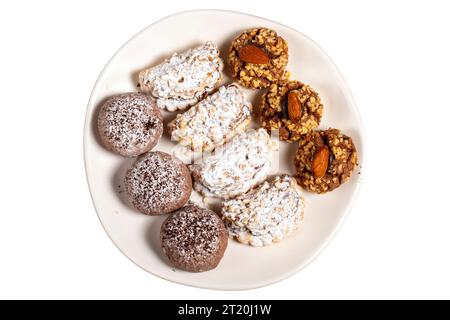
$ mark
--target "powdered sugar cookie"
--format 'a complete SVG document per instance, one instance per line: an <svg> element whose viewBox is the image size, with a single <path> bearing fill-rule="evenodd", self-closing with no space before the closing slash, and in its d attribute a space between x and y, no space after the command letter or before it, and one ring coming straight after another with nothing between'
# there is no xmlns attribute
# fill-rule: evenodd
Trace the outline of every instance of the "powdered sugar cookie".
<svg viewBox="0 0 450 320"><path fill-rule="evenodd" d="M226 199L231 198L246 192L254 186L264 180L271 170L272 158L272 144L269 136L266 130L261 128L257 130L253 130L237 135L228 143L216 149L210 156L203 158L201 162L190 166L193 177L195 181L194 186L195 190L208 197L217 197Z"/></svg>
<svg viewBox="0 0 450 320"><path fill-rule="evenodd" d="M228 236L227 231L222 221L213 211L194 205L187 205L169 216L163 224L161 228L161 242L163 250L173 265L180 269L192 272L201 272L213 269L218 265L223 256L228 244Z"/></svg>
<svg viewBox="0 0 450 320"><path fill-rule="evenodd" d="M220 52L216 45L211 42L206 42L205 44L178 54L174 54L163 63L148 69L142 71L139 75L139 81L140 89L144 92L149 93L156 98L158 106L169 111L183 110L187 107L197 103L200 99L213 90L222 78L223 62L219 56Z"/></svg>
<svg viewBox="0 0 450 320"><path fill-rule="evenodd" d="M98 118L98 131L101 139L105 147L123 156L131 157L139 155L149 151L154 147L162 136L163 128L162 116L154 101L145 95L138 93L126 93L110 97L101 107Z"/></svg>
<svg viewBox="0 0 450 320"><path fill-rule="evenodd" d="M225 201L222 211L222 216L230 234L242 243L254 246L265 246L280 241L297 229L303 219L304 211L304 199L301 188L297 184L295 178L286 175L278 176L266 182L245 194L231 200Z"/></svg>
<svg viewBox="0 0 450 320"><path fill-rule="evenodd" d="M252 105L246 99L245 95L241 89L235 83L229 85L220 87L217 92L209 96L182 114L178 114L176 118L168 125L172 140L177 141L182 145L191 147L192 151L209 151L222 144L228 139L239 133L244 131L250 125Z"/></svg>
<svg viewBox="0 0 450 320"><path fill-rule="evenodd" d="M130 200L134 207L144 214L151 215L160 215L169 213L182 207L189 199L192 189L192 180L188 168L179 160L164 152L155 151L147 154L135 162L132 168L128 170L125 179L125 187Z"/></svg>

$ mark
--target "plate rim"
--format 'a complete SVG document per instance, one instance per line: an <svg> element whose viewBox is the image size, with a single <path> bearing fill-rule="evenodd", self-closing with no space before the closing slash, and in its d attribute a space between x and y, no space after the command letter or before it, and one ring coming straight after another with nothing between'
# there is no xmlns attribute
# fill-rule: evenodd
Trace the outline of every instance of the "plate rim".
<svg viewBox="0 0 450 320"><path fill-rule="evenodd" d="M294 28L270 19L240 11L220 9L197 9L181 11L166 16L150 24L135 34L116 50L110 59L106 63L95 82L89 98L85 114L83 133L83 154L85 173L90 197L98 219L103 229L108 237L117 249L130 261L140 269L160 279L183 285L189 287L209 290L228 291L239 291L257 289L278 283L291 277L307 267L320 256L329 245L345 223L359 195L365 174L367 157L366 148L367 141L365 135L365 131L360 111L356 103L354 96L340 70L328 54L321 46L308 36ZM165 20L181 15L200 12L201 13L228 13L247 16L263 20L280 25L305 38L319 48L322 53L328 58L335 70L351 103L351 107L359 122L361 143L358 151L359 157L359 166L360 172L358 182L344 213L333 230L326 236L318 249L306 261L290 271L269 280L261 281L253 285L247 285L227 287L205 286L182 282L153 272L144 268L128 256L111 237L101 219L93 194L93 188L90 180L92 168L88 164L89 152L87 146L87 140L90 130L88 126L90 113L95 98L100 84L110 66L116 58L129 43L155 25Z"/></svg>

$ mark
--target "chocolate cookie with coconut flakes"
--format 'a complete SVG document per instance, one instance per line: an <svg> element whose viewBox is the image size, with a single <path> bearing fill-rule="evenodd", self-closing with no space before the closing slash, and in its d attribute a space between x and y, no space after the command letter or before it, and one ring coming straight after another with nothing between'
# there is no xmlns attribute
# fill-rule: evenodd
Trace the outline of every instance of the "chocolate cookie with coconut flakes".
<svg viewBox="0 0 450 320"><path fill-rule="evenodd" d="M98 131L99 135L104 146L108 149L123 156L130 157L134 157L149 151L157 144L163 133L163 122L161 113L155 102L144 94L138 93L125 93L111 97L105 101L101 107L97 121Z"/></svg>
<svg viewBox="0 0 450 320"><path fill-rule="evenodd" d="M212 211L193 204L189 204L170 215L162 225L160 233L161 244L164 252L172 264L176 267L183 270L191 272L204 272L215 268L221 260L227 247L228 241L228 233L221 219Z"/></svg>
<svg viewBox="0 0 450 320"><path fill-rule="evenodd" d="M126 173L125 182L126 191L130 201L137 210L146 215L161 215L169 213L178 209L185 205L189 198L192 191L192 181L189 170L180 160L164 152L155 151L150 152L138 159Z"/></svg>

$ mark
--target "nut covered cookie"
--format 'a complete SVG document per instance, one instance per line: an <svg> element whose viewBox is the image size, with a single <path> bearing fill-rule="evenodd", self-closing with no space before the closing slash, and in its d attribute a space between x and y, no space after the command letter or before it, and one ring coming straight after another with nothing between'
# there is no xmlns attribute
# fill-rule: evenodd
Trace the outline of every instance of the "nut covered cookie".
<svg viewBox="0 0 450 320"><path fill-rule="evenodd" d="M232 42L228 55L228 62L231 67L232 76L238 80L240 84L246 87L258 89L263 88L267 88L272 83L287 77L286 67L288 62L288 43L274 31L266 28L255 28L246 31L239 36Z"/></svg>
<svg viewBox="0 0 450 320"><path fill-rule="evenodd" d="M355 147L351 138L343 134L337 129L330 129L323 131L313 131L303 137L299 142L299 148L295 157L294 162L297 173L296 178L298 182L303 188L316 193L323 193L334 190L349 179L354 169L357 165L357 152Z"/></svg>
<svg viewBox="0 0 450 320"><path fill-rule="evenodd" d="M261 98L260 108L262 125L270 132L273 130L279 130L279 134L280 140L289 142L298 141L300 137L318 127L322 118L323 108L319 95L312 89L308 86L298 81L285 81L278 84L272 84L267 92Z"/></svg>

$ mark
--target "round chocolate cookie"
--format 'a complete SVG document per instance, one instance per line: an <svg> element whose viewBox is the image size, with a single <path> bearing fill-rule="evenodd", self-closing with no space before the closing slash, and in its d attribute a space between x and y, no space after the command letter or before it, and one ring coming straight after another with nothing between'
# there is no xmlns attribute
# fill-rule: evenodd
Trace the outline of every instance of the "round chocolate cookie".
<svg viewBox="0 0 450 320"><path fill-rule="evenodd" d="M228 234L223 222L213 211L190 204L173 213L173 214L166 219L161 228L161 242L163 250L173 265L180 269L192 272L201 272L213 269L218 265L223 256L228 244Z"/></svg>
<svg viewBox="0 0 450 320"><path fill-rule="evenodd" d="M260 107L262 125L270 132L273 130L279 130L279 136L280 140L290 142L299 140L301 136L317 128L322 118L323 108L320 98L317 93L308 86L298 81L284 81L281 83L271 85L267 93L262 96Z"/></svg>
<svg viewBox="0 0 450 320"><path fill-rule="evenodd" d="M144 94L136 93L126 93L110 97L101 107L98 119L98 131L101 139L105 147L123 156L132 157L142 154L149 151L157 144L163 133L163 123L161 113L155 102Z"/></svg>
<svg viewBox="0 0 450 320"><path fill-rule="evenodd" d="M228 62L231 66L232 76L237 79L240 84L246 87L255 88L266 88L272 83L287 77L286 67L288 62L288 43L274 31L266 28L256 28L245 31L232 42L228 55Z"/></svg>
<svg viewBox="0 0 450 320"><path fill-rule="evenodd" d="M294 162L297 172L296 179L303 188L316 193L323 193L334 190L349 179L357 163L357 152L355 147L351 138L343 134L337 129L330 129L323 131L314 131L302 137L299 143L299 148L295 157Z"/></svg>
<svg viewBox="0 0 450 320"><path fill-rule="evenodd" d="M192 189L192 182L189 170L181 161L164 152L155 151L146 154L135 162L131 169L128 170L125 179L125 187L131 203L141 212L147 215L160 215L169 213L182 207L189 199Z"/></svg>

